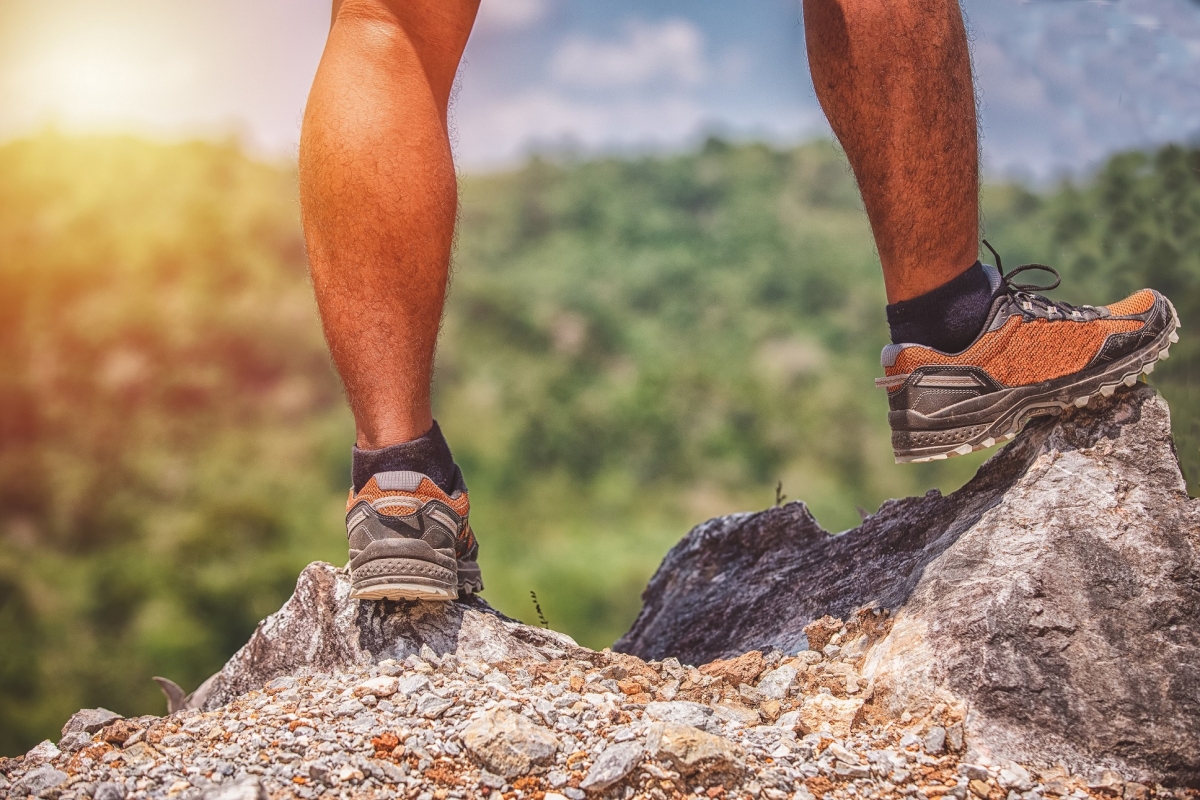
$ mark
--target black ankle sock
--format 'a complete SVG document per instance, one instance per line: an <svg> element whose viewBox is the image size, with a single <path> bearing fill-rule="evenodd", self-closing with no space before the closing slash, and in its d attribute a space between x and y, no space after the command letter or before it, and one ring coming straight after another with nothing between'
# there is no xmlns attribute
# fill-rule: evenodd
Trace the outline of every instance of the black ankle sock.
<svg viewBox="0 0 1200 800"><path fill-rule="evenodd" d="M982 263L978 262L952 280L918 297L888 305L887 314L892 342L897 344L910 343L925 345L947 353L958 353L973 342L983 328L992 302L993 289Z"/></svg>
<svg viewBox="0 0 1200 800"><path fill-rule="evenodd" d="M435 420L430 431L417 439L376 450L362 450L355 446L352 452L352 476L354 491L358 492L377 473L391 471L411 471L425 474L445 492L450 493L461 480L448 445Z"/></svg>

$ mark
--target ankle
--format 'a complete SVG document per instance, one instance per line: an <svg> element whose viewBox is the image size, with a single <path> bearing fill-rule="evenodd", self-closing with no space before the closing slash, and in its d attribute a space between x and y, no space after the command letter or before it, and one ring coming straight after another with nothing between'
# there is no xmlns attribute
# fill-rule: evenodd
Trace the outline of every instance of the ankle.
<svg viewBox="0 0 1200 800"><path fill-rule="evenodd" d="M947 353L956 353L965 349L976 339L986 323L991 306L994 289L987 273L979 261L960 274L941 286L912 299L901 301L887 306L887 315L893 344L920 344Z"/></svg>
<svg viewBox="0 0 1200 800"><path fill-rule="evenodd" d="M352 451L352 478L355 493L360 491L373 475L383 472L398 471L418 472L427 476L445 492L450 493L462 483L461 474L453 459L450 449L436 421L432 421L431 426L427 432L412 440L372 449L355 446Z"/></svg>

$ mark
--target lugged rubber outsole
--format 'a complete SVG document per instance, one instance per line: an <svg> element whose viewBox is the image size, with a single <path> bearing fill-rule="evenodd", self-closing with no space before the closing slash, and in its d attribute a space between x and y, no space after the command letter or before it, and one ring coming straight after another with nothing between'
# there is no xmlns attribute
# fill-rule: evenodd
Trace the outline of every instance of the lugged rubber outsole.
<svg viewBox="0 0 1200 800"><path fill-rule="evenodd" d="M1134 369L1124 368L1105 378L1096 390L1064 400L1043 399L1030 402L1028 406L1020 409L1007 429L977 442L969 442L932 453L925 447L920 454L895 453L895 463L921 463L942 460L959 455L965 455L1013 439L1032 418L1054 414L1058 414L1070 407L1081 408L1087 406L1091 399L1098 396L1109 397L1122 385L1133 387L1141 375L1152 374L1157 361L1169 359L1170 346L1179 341L1178 330L1181 326L1176 309L1168 300L1172 315L1171 325L1155 346L1146 350L1143 358L1139 359ZM944 431L933 432L951 435L960 429L949 428Z"/></svg>
<svg viewBox="0 0 1200 800"><path fill-rule="evenodd" d="M398 581L368 586L351 591L351 599L370 600L414 600L451 601L458 598L458 593L454 590Z"/></svg>

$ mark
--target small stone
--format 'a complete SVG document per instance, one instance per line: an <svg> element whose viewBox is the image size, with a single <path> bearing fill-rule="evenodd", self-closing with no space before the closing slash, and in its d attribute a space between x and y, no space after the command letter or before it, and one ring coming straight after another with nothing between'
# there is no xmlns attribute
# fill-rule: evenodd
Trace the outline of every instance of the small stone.
<svg viewBox="0 0 1200 800"><path fill-rule="evenodd" d="M1029 772L1023 766L1013 763L1001 768L997 776L997 781L1001 787L1019 792L1026 792L1033 788L1034 782ZM1118 783L1123 783L1120 777L1109 771L1104 771L1110 776L1114 776ZM1115 793L1120 794L1119 787Z"/></svg>
<svg viewBox="0 0 1200 800"><path fill-rule="evenodd" d="M786 664L766 673L759 682L757 688L766 698L780 700L786 698L788 691L794 683L798 674L796 667Z"/></svg>
<svg viewBox="0 0 1200 800"><path fill-rule="evenodd" d="M411 675L399 680L397 684L397 691L403 695L410 696L423 692L428 691L432 688L432 684L429 678L424 675L418 674L416 675Z"/></svg>
<svg viewBox="0 0 1200 800"><path fill-rule="evenodd" d="M828 644L823 647L821 651L827 659L836 659L841 652L841 647L835 644Z"/></svg>
<svg viewBox="0 0 1200 800"><path fill-rule="evenodd" d="M580 788L589 791L600 791L625 778L643 759L644 751L641 743L631 741L610 745L596 759L580 784Z"/></svg>
<svg viewBox="0 0 1200 800"><path fill-rule="evenodd" d="M563 792L569 800L583 800L586 798L586 794L583 790L571 787L565 787Z"/></svg>
<svg viewBox="0 0 1200 800"><path fill-rule="evenodd" d="M776 727L791 730L795 729L800 723L800 712L797 710L782 713L774 723Z"/></svg>
<svg viewBox="0 0 1200 800"><path fill-rule="evenodd" d="M96 787L93 796L93 800L124 800L126 793L123 785L113 782L101 782Z"/></svg>
<svg viewBox="0 0 1200 800"><path fill-rule="evenodd" d="M845 763L855 765L863 763L857 755L846 748L840 743L835 741L828 746L825 751L840 761Z"/></svg>
<svg viewBox="0 0 1200 800"><path fill-rule="evenodd" d="M1123 800L1147 800L1150 795L1149 787L1143 784L1135 782L1126 782L1124 786L1123 796Z"/></svg>
<svg viewBox="0 0 1200 800"><path fill-rule="evenodd" d="M334 712L334 717L353 717L365 710L367 706L355 699L350 699L338 705Z"/></svg>
<svg viewBox="0 0 1200 800"><path fill-rule="evenodd" d="M657 730L648 735L648 748L652 745L656 759L669 761L677 771L686 776L702 773L740 773L743 767L744 754L740 747L723 737L711 734L692 726L673 723L660 723L661 727L656 725Z"/></svg>
<svg viewBox="0 0 1200 800"><path fill-rule="evenodd" d="M94 734L106 726L122 718L119 714L103 708L82 709L73 715L62 728L62 736L79 732L89 734Z"/></svg>
<svg viewBox="0 0 1200 800"><path fill-rule="evenodd" d="M567 800L566 796L557 792L547 791L544 795L544 800Z"/></svg>
<svg viewBox="0 0 1200 800"><path fill-rule="evenodd" d="M452 701L438 696L432 693L427 693L420 696L417 700L417 712L422 716L428 719L434 719L440 716L453 705Z"/></svg>
<svg viewBox="0 0 1200 800"><path fill-rule="evenodd" d="M151 747L143 742L138 742L128 747L121 751L121 757L129 766L134 767L149 763L153 763L157 757L157 752Z"/></svg>
<svg viewBox="0 0 1200 800"><path fill-rule="evenodd" d="M764 701L760 706L759 711L765 721L772 722L777 720L780 716L782 708L780 701L772 699Z"/></svg>
<svg viewBox="0 0 1200 800"><path fill-rule="evenodd" d="M864 704L863 699L839 699L827 694L818 694L806 698L799 709L800 723L799 727L807 734L825 730L837 738L843 738L849 735L853 725L857 719Z"/></svg>
<svg viewBox="0 0 1200 800"><path fill-rule="evenodd" d="M732 659L717 660L701 666L699 671L703 674L724 679L732 686L752 683L765 668L764 660L761 651L754 650Z"/></svg>
<svg viewBox="0 0 1200 800"><path fill-rule="evenodd" d="M45 790L56 788L68 780L68 774L47 765L28 772L20 782L20 785L26 788L29 794L36 795Z"/></svg>
<svg viewBox="0 0 1200 800"><path fill-rule="evenodd" d="M761 722L760 713L755 709L734 703L723 703L719 702L711 706L716 717L741 726L754 726Z"/></svg>
<svg viewBox="0 0 1200 800"><path fill-rule="evenodd" d="M843 621L828 615L826 615L804 626L803 630L808 642L809 648L814 651L822 650L833 636L842 629L844 625Z"/></svg>
<svg viewBox="0 0 1200 800"><path fill-rule="evenodd" d="M691 726L703 729L708 728L713 722L714 711L711 707L688 701L669 701L667 702L653 702L646 705L645 712L646 716L653 720Z"/></svg>
<svg viewBox="0 0 1200 800"><path fill-rule="evenodd" d="M260 780L255 776L230 783L221 785L208 789L200 795L201 800L267 800L267 794Z"/></svg>
<svg viewBox="0 0 1200 800"><path fill-rule="evenodd" d="M93 736L80 730L63 735L58 744L58 748L63 752L68 753L73 753L91 744Z"/></svg>
<svg viewBox="0 0 1200 800"><path fill-rule="evenodd" d="M281 676L273 679L265 686L265 690L269 693L276 693L281 692L295 688L296 684L296 679L292 676Z"/></svg>
<svg viewBox="0 0 1200 800"><path fill-rule="evenodd" d="M440 664L440 659L433 649L426 643L422 643L419 650L419 657L431 665L436 665Z"/></svg>
<svg viewBox="0 0 1200 800"><path fill-rule="evenodd" d="M480 781L482 785L496 789L501 789L507 783L503 776L497 775L485 769L481 771ZM563 783L570 779L568 777Z"/></svg>
<svg viewBox="0 0 1200 800"><path fill-rule="evenodd" d="M962 752L964 745L964 728L963 723L959 722L947 727L947 747L953 752Z"/></svg>
<svg viewBox="0 0 1200 800"><path fill-rule="evenodd" d="M351 691L354 697L361 697L372 695L378 698L385 698L395 694L399 687L399 681L394 677L384 675L370 679L358 685Z"/></svg>
<svg viewBox="0 0 1200 800"><path fill-rule="evenodd" d="M27 752L25 756L25 767L38 765L55 760L62 754L59 748L48 740L44 740Z"/></svg>
<svg viewBox="0 0 1200 800"><path fill-rule="evenodd" d="M142 730L142 727L133 721L126 719L120 719L102 728L100 732L100 738L104 741L116 745L122 745L135 734Z"/></svg>
<svg viewBox="0 0 1200 800"><path fill-rule="evenodd" d="M560 747L558 739L546 729L523 716L500 708L485 713L482 717L466 727L461 734L462 742L470 753L491 771L510 779L528 773L534 765L544 765L550 762Z"/></svg>
<svg viewBox="0 0 1200 800"><path fill-rule="evenodd" d="M989 784L977 779L972 779L969 783L969 788L972 793L981 798L987 798L990 792L990 788Z"/></svg>
<svg viewBox="0 0 1200 800"><path fill-rule="evenodd" d="M923 741L923 746L926 753L930 755L940 755L944 752L946 743L947 733L946 728L939 726L933 726L927 733Z"/></svg>
<svg viewBox="0 0 1200 800"><path fill-rule="evenodd" d="M959 764L959 772L970 780L982 781L986 782L989 778L989 774L986 768L980 765L965 763Z"/></svg>
<svg viewBox="0 0 1200 800"><path fill-rule="evenodd" d="M507 675L497 670L490 673L484 679L485 683L506 692L512 690L512 684Z"/></svg>

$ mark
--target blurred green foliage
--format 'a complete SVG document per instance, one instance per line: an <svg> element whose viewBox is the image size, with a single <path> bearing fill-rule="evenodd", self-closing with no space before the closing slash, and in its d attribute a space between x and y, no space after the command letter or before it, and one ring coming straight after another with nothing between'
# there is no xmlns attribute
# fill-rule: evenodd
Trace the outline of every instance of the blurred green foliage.
<svg viewBox="0 0 1200 800"><path fill-rule="evenodd" d="M66 138L49 134L0 147L0 753L18 753L55 731L78 707L104 705L126 714L161 713L164 703L149 677L161 673L191 689L218 667L289 594L298 570L311 560L345 561L342 519L353 430L322 342L306 275L292 167L255 163L230 144L161 145L125 138ZM905 468L891 463L883 395L871 386L886 333L879 267L851 177L835 147L822 142L788 150L711 141L695 154L564 164L535 159L515 172L464 179L456 266L436 376L436 410L470 486L489 602L514 616L535 620L529 592L535 590L551 625L594 647L609 644L636 615L641 589L664 553L690 526L713 515L770 505L779 481L789 497L806 500L827 528L844 530L888 497L960 486L986 454ZM1200 151L1170 149L1116 156L1093 180L1040 193L1008 184L987 190L988 235L1010 264L1047 259L1064 269L1066 299L1112 300L1145 283L1171 292L1185 322L1184 338L1153 377L1172 402L1182 457L1192 486L1200 472L1200 398L1192 383L1199 357L1191 323L1200 322Z"/></svg>

